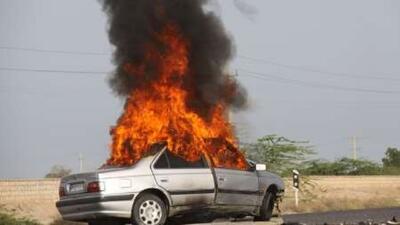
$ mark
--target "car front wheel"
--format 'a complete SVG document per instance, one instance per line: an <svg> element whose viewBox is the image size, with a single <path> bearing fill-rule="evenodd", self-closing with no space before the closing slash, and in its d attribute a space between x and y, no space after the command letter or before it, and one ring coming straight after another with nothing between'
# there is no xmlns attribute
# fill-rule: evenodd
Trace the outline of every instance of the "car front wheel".
<svg viewBox="0 0 400 225"><path fill-rule="evenodd" d="M265 195L261 206L259 215L255 217L255 220L258 221L268 221L271 219L275 203L276 197L276 193L268 190Z"/></svg>
<svg viewBox="0 0 400 225"><path fill-rule="evenodd" d="M133 216L132 220L133 224L142 225L161 225L165 224L167 217L167 211L165 203L157 196L147 193L140 196L135 202L133 209Z"/></svg>

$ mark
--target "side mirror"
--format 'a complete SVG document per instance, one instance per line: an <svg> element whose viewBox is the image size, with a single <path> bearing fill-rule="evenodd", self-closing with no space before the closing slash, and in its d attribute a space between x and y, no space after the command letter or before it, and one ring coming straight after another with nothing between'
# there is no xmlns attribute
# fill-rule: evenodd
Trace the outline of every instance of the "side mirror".
<svg viewBox="0 0 400 225"><path fill-rule="evenodd" d="M266 165L264 164L256 164L256 171L266 171Z"/></svg>

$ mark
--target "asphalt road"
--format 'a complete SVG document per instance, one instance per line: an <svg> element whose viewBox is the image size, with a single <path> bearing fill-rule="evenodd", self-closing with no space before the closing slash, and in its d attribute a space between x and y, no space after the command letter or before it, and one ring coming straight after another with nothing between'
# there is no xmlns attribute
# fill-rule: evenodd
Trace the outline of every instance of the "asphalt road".
<svg viewBox="0 0 400 225"><path fill-rule="evenodd" d="M357 210L343 211L339 211L320 213L298 214L288 215L284 215L283 217L285 224L297 224L301 223L308 224L325 224L323 223L332 224L341 224L339 223L348 224L358 224L361 222L367 223L371 221L374 223L382 223L386 222L392 219L394 215L399 222L400 220L400 207L396 208L387 208L375 209Z"/></svg>
<svg viewBox="0 0 400 225"><path fill-rule="evenodd" d="M269 221L263 222L254 222L252 217L247 217L243 219L234 220L230 219L217 219L211 222L207 223L203 223L187 224L188 225L279 225L283 224L283 222L282 218L273 218Z"/></svg>
<svg viewBox="0 0 400 225"><path fill-rule="evenodd" d="M170 222L169 225L207 225L211 224L218 225L279 225L283 224L290 225L305 224L309 225L320 224L358 224L368 224L370 221L373 224L380 224L385 223L393 218L394 215L400 222L400 207L398 208L390 208L372 209L360 210L338 211L319 213L298 214L284 215L283 218L274 218L269 222L253 222L251 217L247 217L243 219L236 220L219 218L220 219L212 219L208 221L208 219L202 216L198 216L194 221L190 221L193 217L189 218L189 220L180 218Z"/></svg>

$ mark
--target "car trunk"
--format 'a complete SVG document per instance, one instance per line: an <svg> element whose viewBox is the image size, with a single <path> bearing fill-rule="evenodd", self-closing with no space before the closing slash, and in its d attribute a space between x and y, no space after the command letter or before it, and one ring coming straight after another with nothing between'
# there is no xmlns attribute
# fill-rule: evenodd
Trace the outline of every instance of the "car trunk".
<svg viewBox="0 0 400 225"><path fill-rule="evenodd" d="M98 181L98 171L94 171L96 172L81 173L63 177L60 184L64 191L64 197L68 197L81 196L87 194L89 194L87 190L88 186L89 183L93 182Z"/></svg>
<svg viewBox="0 0 400 225"><path fill-rule="evenodd" d="M64 197L69 198L77 197L81 197L85 195L92 195L96 193L90 192L88 191L88 187L90 183L95 182L99 182L99 186L103 184L103 182L101 182L99 178L99 174L105 174L109 172L111 172L123 170L128 169L125 167L109 167L102 169L91 172L75 174L67 176L62 178L61 182L61 186L64 190Z"/></svg>

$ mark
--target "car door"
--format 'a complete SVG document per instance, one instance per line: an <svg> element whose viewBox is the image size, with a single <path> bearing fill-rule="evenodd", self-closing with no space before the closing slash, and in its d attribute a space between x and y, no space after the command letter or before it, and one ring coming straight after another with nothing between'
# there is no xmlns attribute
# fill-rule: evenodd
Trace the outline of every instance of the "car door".
<svg viewBox="0 0 400 225"><path fill-rule="evenodd" d="M233 169L221 168L214 168L217 186L216 203L220 205L233 205L254 206L258 204L260 194L258 177L256 171L245 171Z"/></svg>
<svg viewBox="0 0 400 225"><path fill-rule="evenodd" d="M156 160L152 167L152 169L156 182L170 194L173 206L195 206L202 207L213 204L215 196L215 187L211 169L208 165L207 161L203 158L196 162L189 162L173 154L166 149Z"/></svg>

